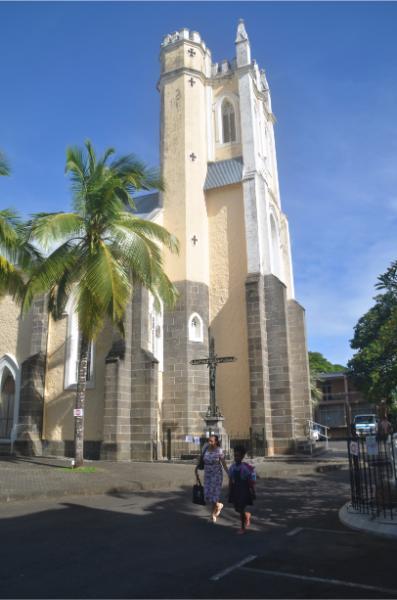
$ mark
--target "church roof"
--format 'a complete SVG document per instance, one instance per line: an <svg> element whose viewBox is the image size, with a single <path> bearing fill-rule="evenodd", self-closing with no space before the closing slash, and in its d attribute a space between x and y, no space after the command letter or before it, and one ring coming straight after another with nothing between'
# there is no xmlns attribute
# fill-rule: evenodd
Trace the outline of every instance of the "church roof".
<svg viewBox="0 0 397 600"><path fill-rule="evenodd" d="M243 165L242 157L237 157L231 159L208 163L207 175L204 186L205 191L216 188L218 188L241 182L242 179Z"/></svg>
<svg viewBox="0 0 397 600"><path fill-rule="evenodd" d="M145 194L134 198L134 202L136 207L136 214L146 214L150 213L155 209L160 207L160 195L158 191L153 193Z"/></svg>

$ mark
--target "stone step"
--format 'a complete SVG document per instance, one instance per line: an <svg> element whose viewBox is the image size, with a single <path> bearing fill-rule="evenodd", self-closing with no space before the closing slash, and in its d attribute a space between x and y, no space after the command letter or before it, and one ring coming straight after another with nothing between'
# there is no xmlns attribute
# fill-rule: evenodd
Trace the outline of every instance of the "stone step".
<svg viewBox="0 0 397 600"><path fill-rule="evenodd" d="M0 456L7 456L11 455L11 443L9 442L3 442L1 443L0 444Z"/></svg>

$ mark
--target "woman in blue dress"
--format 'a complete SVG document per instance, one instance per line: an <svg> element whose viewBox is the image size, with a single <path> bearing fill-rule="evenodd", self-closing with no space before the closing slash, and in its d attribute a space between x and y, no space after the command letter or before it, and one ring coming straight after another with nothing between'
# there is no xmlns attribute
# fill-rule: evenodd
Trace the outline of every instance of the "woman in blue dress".
<svg viewBox="0 0 397 600"><path fill-rule="evenodd" d="M211 505L211 521L215 524L224 505L220 501L223 476L223 469L228 476L228 469L225 461L223 449L220 446L218 435L211 435L208 440L208 444L204 449L202 455L204 466L204 495L206 502ZM200 482L197 465L195 470L196 478Z"/></svg>

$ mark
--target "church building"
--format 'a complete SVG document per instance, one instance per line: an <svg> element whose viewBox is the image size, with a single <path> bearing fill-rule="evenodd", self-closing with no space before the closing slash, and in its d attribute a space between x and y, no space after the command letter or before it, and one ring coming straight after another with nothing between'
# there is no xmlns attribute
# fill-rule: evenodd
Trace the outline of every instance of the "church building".
<svg viewBox="0 0 397 600"><path fill-rule="evenodd" d="M251 432L263 435L266 455L292 452L305 436L307 420L311 418L310 392L304 309L295 301L288 221L281 207L270 90L264 71L252 60L250 42L242 20L237 29L234 60L213 63L211 53L198 32L183 29L165 37L161 45L161 70L158 86L161 113L160 144L161 169L166 191L142 196L136 200L138 214L163 225L180 240L180 254L165 256L165 270L181 294L175 308L156 311L152 297L145 289L136 290L125 318L125 340L108 326L91 347L85 409L85 457L115 460L148 460L161 457L166 435L170 436L181 454L197 452L196 440L206 432L205 416L210 402L208 365L190 363L194 360L209 357L209 335L214 338L216 355L236 357L234 362L219 365L216 371L216 402L228 438L245 439ZM62 319L55 321L48 317L44 300L39 297L24 320L10 297L0 300L0 448L11 446L23 453L72 456L79 332L72 298Z"/></svg>

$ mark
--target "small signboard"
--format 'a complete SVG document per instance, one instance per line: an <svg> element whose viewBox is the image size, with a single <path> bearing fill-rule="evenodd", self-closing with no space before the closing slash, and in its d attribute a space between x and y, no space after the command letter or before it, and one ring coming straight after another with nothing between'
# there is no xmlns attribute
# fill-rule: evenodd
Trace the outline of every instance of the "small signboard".
<svg viewBox="0 0 397 600"><path fill-rule="evenodd" d="M375 436L367 436L366 439L366 444L367 452L368 456L374 456L378 455L378 445Z"/></svg>
<svg viewBox="0 0 397 600"><path fill-rule="evenodd" d="M360 455L359 454L359 450L358 443L355 441L351 441L350 444L350 451L351 455L356 456Z"/></svg>
<svg viewBox="0 0 397 600"><path fill-rule="evenodd" d="M84 410L81 408L77 409L74 409L73 412L74 417L83 417L84 413Z"/></svg>
<svg viewBox="0 0 397 600"><path fill-rule="evenodd" d="M199 445L200 445L200 437L198 436L194 436L194 444Z"/></svg>
<svg viewBox="0 0 397 600"><path fill-rule="evenodd" d="M186 435L185 437L185 441L189 443L192 443L193 441L193 436L189 435Z"/></svg>

